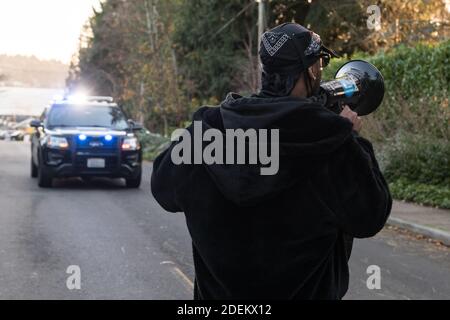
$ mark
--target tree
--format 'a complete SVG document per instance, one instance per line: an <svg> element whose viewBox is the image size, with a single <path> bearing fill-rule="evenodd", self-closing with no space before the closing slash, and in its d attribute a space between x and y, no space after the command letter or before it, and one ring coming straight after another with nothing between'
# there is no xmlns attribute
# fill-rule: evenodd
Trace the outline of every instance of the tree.
<svg viewBox="0 0 450 320"><path fill-rule="evenodd" d="M81 89L88 88L91 94L110 95L117 97L121 96L122 83L124 82L124 70L123 61L129 54L129 48L125 42L123 24L124 22L122 9L125 3L119 0L111 0L101 3L101 10L95 11L93 16L85 27L80 40L80 47L77 59L71 63L71 70L68 81L68 86L72 91Z"/></svg>
<svg viewBox="0 0 450 320"><path fill-rule="evenodd" d="M253 1L183 0L177 18L174 38L184 78L186 92L189 97L197 97L203 99L213 96L220 100L230 90L255 92L258 87L257 79L258 67L258 54L256 22L257 11ZM375 52L382 47L388 49L399 43L438 39L446 36L445 30L439 33L436 28L439 24L443 29L446 24L448 33L448 14L443 0L414 0L410 1L394 0L344 0L338 2L334 0L269 0L267 14L268 27L272 28L284 22L297 22L320 34L324 43L343 55L352 56L356 51ZM366 8L375 3L381 8L381 30L370 30L367 25L369 14Z"/></svg>
<svg viewBox="0 0 450 320"><path fill-rule="evenodd" d="M293 21L304 25L320 34L325 43L340 53L351 55L356 51L375 52L381 48L390 48L401 43L412 43L420 41L433 42L448 38L449 32L449 13L443 0L413 0L409 1L397 0L345 0L337 2L333 0L312 0L308 1L288 0L271 0L269 4L271 9L269 19L269 26L272 27L284 22ZM369 16L367 10L370 5L376 5L380 8L381 18L380 28L376 30L367 28L367 20Z"/></svg>
<svg viewBox="0 0 450 320"><path fill-rule="evenodd" d="M113 95L130 114L146 124L152 130L168 134L172 128L183 124L195 108L201 104L210 103L217 104L230 90L246 94L258 91L259 60L258 55L257 6L255 0L106 0L89 21L80 40L80 50L71 65L67 86L72 90L83 87L88 88L91 94ZM448 36L448 14L443 0L375 0L381 11L381 28L372 31L367 25L368 13L366 8L374 3L370 0L268 0L267 20L269 29L288 21L299 23L320 34L324 43L341 54L353 55L357 51L374 52L381 48L388 49L402 43L412 43L416 41L434 41Z"/></svg>
<svg viewBox="0 0 450 320"><path fill-rule="evenodd" d="M259 86L258 79L259 68L258 63L257 24L257 8L254 0L242 1L234 0L230 1L210 0L183 0L177 19L174 38L185 82L188 96L203 99L213 96L220 100L229 91L256 92ZM285 22L296 22L309 27L321 34L324 41L342 53L350 54L357 50L365 50L363 38L368 32L363 9L357 0L348 0L336 6L336 2L329 0L314 1L282 0L269 0L267 18L269 29Z"/></svg>
<svg viewBox="0 0 450 320"><path fill-rule="evenodd" d="M112 95L120 102L131 115L146 123L150 129L168 134L170 127L179 126L187 116L184 106L185 102L180 91L178 78L177 63L173 49L171 36L173 27L172 16L176 11L174 7L178 1L139 0L133 1L110 0L103 3L100 11L95 12L88 25L80 42L80 49L77 62L72 63L68 85L73 90L82 86L90 88L90 93Z"/></svg>
<svg viewBox="0 0 450 320"><path fill-rule="evenodd" d="M380 29L371 31L364 40L368 43L369 51L373 52L380 48L390 48L402 44L412 44L420 42L434 43L443 40L448 39L450 26L449 19L450 15L444 0L412 0L408 1L394 0L379 0L377 3L381 10L381 22ZM363 6L370 4L369 0L362 1Z"/></svg>
<svg viewBox="0 0 450 320"><path fill-rule="evenodd" d="M183 0L175 26L174 40L180 63L181 72L187 85L186 89L189 98L196 98L206 99L210 97L215 97L220 100L228 92L237 87L233 80L237 71L241 71L248 66L247 61L252 60L251 64L255 65L256 48L255 44L256 34L256 17L255 12L256 4L254 0L232 0L228 1L214 0Z"/></svg>
<svg viewBox="0 0 450 320"><path fill-rule="evenodd" d="M341 1L336 6L336 1L328 0L312 1L308 13L305 19L305 24L320 35L325 44L341 54L346 54L350 55L357 51L367 51L368 48L364 40L370 31L367 27L367 16L365 9L360 0L349 0Z"/></svg>

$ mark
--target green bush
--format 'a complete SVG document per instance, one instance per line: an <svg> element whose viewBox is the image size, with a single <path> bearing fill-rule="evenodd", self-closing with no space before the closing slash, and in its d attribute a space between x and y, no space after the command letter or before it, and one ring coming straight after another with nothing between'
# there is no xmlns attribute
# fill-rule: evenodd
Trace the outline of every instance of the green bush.
<svg viewBox="0 0 450 320"><path fill-rule="evenodd" d="M380 155L381 161L385 176L389 181L396 181L400 179L405 179L417 183L439 186L450 186L450 144L446 140L427 137L423 135L420 136L416 135L399 134L391 141L387 141Z"/></svg>
<svg viewBox="0 0 450 320"><path fill-rule="evenodd" d="M450 112L448 104L450 76L450 39L437 45L429 45L419 44L414 47L399 46L387 52L381 52L373 56L365 54L355 54L351 59L361 59L371 62L382 72L385 82L385 95L383 103L375 113L365 117L363 134L376 144L381 165L386 178L390 183L392 193L395 198L446 208L450 208L450 154L449 133ZM347 59L334 59L324 73L323 79L332 79L336 71Z"/></svg>
<svg viewBox="0 0 450 320"><path fill-rule="evenodd" d="M447 140L427 137L424 135L417 135L399 134L393 140L388 140L379 154L379 158L386 178L390 183L391 192L394 198L443 208L450 208L450 145Z"/></svg>
<svg viewBox="0 0 450 320"><path fill-rule="evenodd" d="M397 199L414 202L419 204L426 205L448 209L450 209L450 188L447 186L437 186L425 184L416 183L405 179L399 179L389 184L390 189L393 197Z"/></svg>
<svg viewBox="0 0 450 320"><path fill-rule="evenodd" d="M158 134L150 133L140 134L140 140L142 145L143 151L143 156L145 160L152 161L166 148L167 148L170 143L170 139Z"/></svg>
<svg viewBox="0 0 450 320"><path fill-rule="evenodd" d="M368 137L376 141L383 141L394 136L400 131L446 139L450 138L449 124L450 118L450 111L448 105L450 74L450 39L435 46L419 44L414 47L399 46L387 52L381 52L372 56L359 53L354 55L351 59L363 59L373 64L382 72L385 82L385 98L378 111L366 118L366 127L363 133ZM323 79L332 79L336 71L347 59L333 59L329 67L325 69Z"/></svg>

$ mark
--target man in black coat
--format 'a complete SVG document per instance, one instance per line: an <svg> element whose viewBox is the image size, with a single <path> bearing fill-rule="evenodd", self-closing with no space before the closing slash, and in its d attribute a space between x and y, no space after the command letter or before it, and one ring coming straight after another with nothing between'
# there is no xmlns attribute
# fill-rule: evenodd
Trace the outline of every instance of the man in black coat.
<svg viewBox="0 0 450 320"><path fill-rule="evenodd" d="M195 113L194 118L203 130L214 129L224 135L230 129L258 129L279 130L279 163L275 174L261 175L262 164L225 164L221 162L206 164L174 164L172 154L186 134L154 161L151 187L154 197L165 210L172 212L184 212L192 240L196 279L195 277L194 299L341 299L348 289L349 277L348 264L353 238L372 237L382 229L390 213L392 202L388 187L378 166L371 143L358 135L362 120L347 107L340 115L323 107L315 97L320 84L321 70L334 55L333 51L323 46L319 36L298 24L288 23L266 32L262 38L260 53L263 66L262 91L258 94L247 98L231 92L219 107L203 107ZM187 129L194 140L200 134L192 126ZM228 144L223 151L227 153Z"/></svg>

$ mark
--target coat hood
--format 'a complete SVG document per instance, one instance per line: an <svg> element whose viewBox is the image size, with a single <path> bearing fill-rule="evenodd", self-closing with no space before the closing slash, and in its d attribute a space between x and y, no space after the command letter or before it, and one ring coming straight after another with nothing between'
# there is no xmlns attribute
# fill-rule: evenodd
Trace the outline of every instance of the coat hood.
<svg viewBox="0 0 450 320"><path fill-rule="evenodd" d="M250 97L244 97L235 93L230 93L219 107L220 112L215 108L201 108L194 116L194 121L202 121L203 130L214 128L220 130L224 135L224 142L226 129L279 129L279 165L278 172L273 175L261 175L261 165L239 164L222 164L204 165L208 173L224 196L239 206L250 206L264 199L276 196L280 192L290 187L301 179L306 179L338 148L351 136L352 126L350 121L326 109L313 98L304 99L291 97L281 97L273 98L255 95Z"/></svg>

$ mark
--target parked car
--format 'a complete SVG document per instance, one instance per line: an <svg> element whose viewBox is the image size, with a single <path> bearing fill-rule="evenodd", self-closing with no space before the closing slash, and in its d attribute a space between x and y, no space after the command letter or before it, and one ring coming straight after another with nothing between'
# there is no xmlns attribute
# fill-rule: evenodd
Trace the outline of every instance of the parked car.
<svg viewBox="0 0 450 320"><path fill-rule="evenodd" d="M137 188L141 185L142 167L142 152L140 143L135 132L143 128L127 118L123 112L111 97L86 97L81 100L68 98L55 102L43 112L39 120L34 120L29 124L36 129L31 139L31 177L38 177L38 185L44 188L51 187L53 179L59 177L81 177L87 179L95 177L125 178L127 188Z"/></svg>
<svg viewBox="0 0 450 320"><path fill-rule="evenodd" d="M19 130L14 130L10 135L10 140L13 141L23 141L25 135L23 131Z"/></svg>

